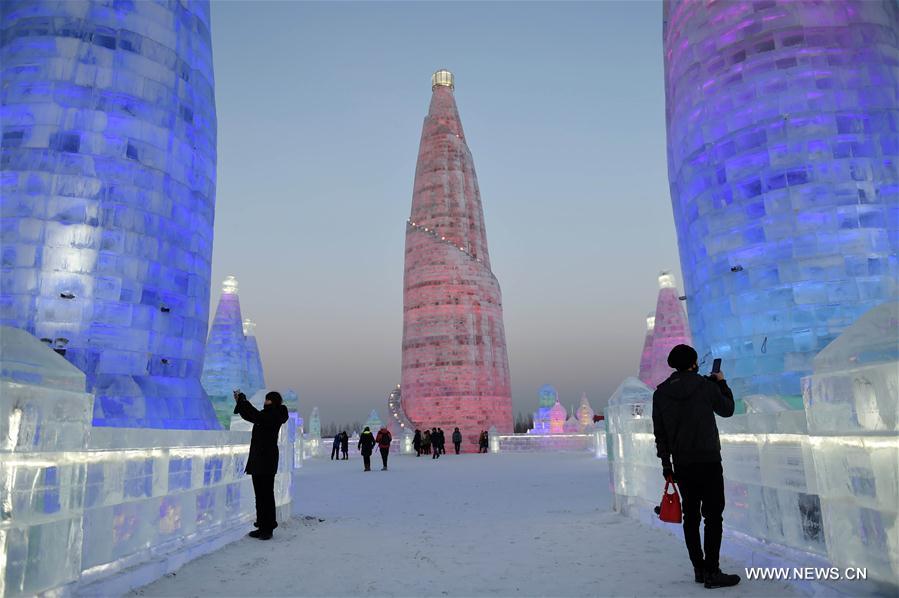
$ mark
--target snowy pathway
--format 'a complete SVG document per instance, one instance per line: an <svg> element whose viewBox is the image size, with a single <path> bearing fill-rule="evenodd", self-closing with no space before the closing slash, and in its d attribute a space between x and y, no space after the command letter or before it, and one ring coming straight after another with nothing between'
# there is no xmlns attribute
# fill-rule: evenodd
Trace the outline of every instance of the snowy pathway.
<svg viewBox="0 0 899 598"><path fill-rule="evenodd" d="M432 459L393 456L390 471L362 473L360 458L341 463L321 460L305 463L301 499L306 517L284 522L269 543L246 538L200 559L133 594L143 596L249 596L258 595L355 596L359 595L392 596L708 596L793 595L793 591L782 582L743 582L735 588L711 591L694 582L682 539L609 512L607 463L575 454L475 454ZM724 560L723 569L742 574L736 563Z"/></svg>

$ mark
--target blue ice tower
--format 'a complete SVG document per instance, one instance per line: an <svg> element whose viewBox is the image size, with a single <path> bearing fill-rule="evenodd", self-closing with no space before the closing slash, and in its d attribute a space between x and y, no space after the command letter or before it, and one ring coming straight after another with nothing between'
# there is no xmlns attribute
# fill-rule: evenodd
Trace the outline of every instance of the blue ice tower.
<svg viewBox="0 0 899 598"><path fill-rule="evenodd" d="M899 230L899 5L893 0L831 0L825 3L799 0L763 0L751 2L664 2L664 47L669 180L692 333L699 355L723 357L723 368L738 396L756 393L792 397L799 407L800 378L812 372L812 358L864 313L879 304L897 299L897 249Z"/></svg>
<svg viewBox="0 0 899 598"><path fill-rule="evenodd" d="M216 119L208 2L83 1L5 0L0 4L0 69L0 122L2 126L2 224L0 324L24 329L54 348L86 374L87 390L95 394L93 423L100 426L205 429L216 427L215 417L200 381L208 316L215 191Z"/></svg>
<svg viewBox="0 0 899 598"><path fill-rule="evenodd" d="M248 351L238 293L238 280L233 276L227 276L223 282L221 295L209 333L201 378L202 384L207 393L219 420L225 428L229 427L234 406L233 391L239 389L250 399L259 388L251 388L248 367Z"/></svg>
<svg viewBox="0 0 899 598"><path fill-rule="evenodd" d="M266 388L264 376L264 372L259 349L255 333L256 323L249 318L244 318L242 326L245 339L246 353L247 389L248 396L253 393Z"/></svg>

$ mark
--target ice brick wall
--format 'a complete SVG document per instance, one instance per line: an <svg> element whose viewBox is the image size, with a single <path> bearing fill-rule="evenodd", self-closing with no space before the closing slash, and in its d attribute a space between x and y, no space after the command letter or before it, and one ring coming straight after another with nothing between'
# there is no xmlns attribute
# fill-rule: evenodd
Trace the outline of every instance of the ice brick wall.
<svg viewBox="0 0 899 598"><path fill-rule="evenodd" d="M33 594L77 580L81 570L83 470L71 463L59 462L59 451L84 452L90 437L94 397L85 391L86 381L83 373L24 330L0 326L0 597Z"/></svg>
<svg viewBox="0 0 899 598"><path fill-rule="evenodd" d="M240 389L250 398L256 390L250 388L248 368L248 354L247 345L243 330L243 324L238 293L238 281L232 276L228 276L223 283L223 288L207 340L201 379L204 388L223 427L228 428L233 410L233 390Z"/></svg>
<svg viewBox="0 0 899 598"><path fill-rule="evenodd" d="M877 578L899 581L899 303L892 302L877 307L864 315L814 358L814 374L803 380L803 395L814 459L816 480L821 499L825 535L830 553L834 560L852 566L867 567Z"/></svg>
<svg viewBox="0 0 899 598"><path fill-rule="evenodd" d="M799 396L801 377L811 373L813 357L861 314L880 302L896 297L897 251L899 222L899 6L894 0L768 0L751 2L670 2L664 4L664 47L669 178L690 322L698 351L724 358L724 368L737 396L756 393Z"/></svg>
<svg viewBox="0 0 899 598"><path fill-rule="evenodd" d="M208 2L9 1L0 4L0 38L2 141L0 192L3 196L0 304L0 323L26 330L54 347L87 375L88 390L95 394L94 424L106 426L190 428L214 428L215 417L199 382L207 324L215 190L216 124Z"/></svg>
<svg viewBox="0 0 899 598"><path fill-rule="evenodd" d="M499 284L490 267L483 213L472 156L468 149L453 95L452 75L444 70L435 74L430 109L424 121L415 176L411 215L406 227L401 398L404 412L416 427L461 428L464 450L475 451L479 432L492 426L505 433L512 432L511 393Z"/></svg>

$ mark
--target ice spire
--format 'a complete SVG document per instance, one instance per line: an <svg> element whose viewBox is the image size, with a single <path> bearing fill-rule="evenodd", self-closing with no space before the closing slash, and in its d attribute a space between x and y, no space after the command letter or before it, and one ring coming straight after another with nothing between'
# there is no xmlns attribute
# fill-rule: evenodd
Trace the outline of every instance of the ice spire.
<svg viewBox="0 0 899 598"><path fill-rule="evenodd" d="M651 361L647 378L644 382L653 389L670 375L673 370L667 364L667 358L671 349L678 344L692 344L691 334L683 306L679 298L675 283L674 276L668 272L661 272L659 276L659 284L660 288L653 323Z"/></svg>
<svg viewBox="0 0 899 598"><path fill-rule="evenodd" d="M407 226L404 286L404 322L402 356L402 410L417 427L461 428L466 450L475 450L479 432L492 426L505 433L512 431L510 380L502 314L501 290L490 266L482 206L472 157L467 145L454 98L454 76L443 69L432 76L432 95L428 114L424 120L414 184L412 206Z"/></svg>
<svg viewBox="0 0 899 598"><path fill-rule="evenodd" d="M239 388L246 393L251 390L248 385L247 352L239 299L237 292L238 284L235 277L229 275L223 283L222 291L206 345L206 351L201 380L202 384L214 406L219 421L227 428L230 424L233 407L232 391ZM252 392L246 396L251 397Z"/></svg>
<svg viewBox="0 0 899 598"><path fill-rule="evenodd" d="M655 322L655 312L650 312L646 318L646 331L640 363L638 378L645 383L649 385L652 365L652 350Z"/></svg>
<svg viewBox="0 0 899 598"><path fill-rule="evenodd" d="M246 350L247 384L247 394L254 393L257 391L265 388L264 372L255 332L256 324L249 318L243 319L243 332L245 336Z"/></svg>

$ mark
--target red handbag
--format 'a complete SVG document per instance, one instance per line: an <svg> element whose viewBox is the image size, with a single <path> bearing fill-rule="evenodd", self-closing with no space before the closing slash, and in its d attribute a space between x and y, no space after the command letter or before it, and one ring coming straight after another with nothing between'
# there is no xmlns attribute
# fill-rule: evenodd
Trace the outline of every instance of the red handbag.
<svg viewBox="0 0 899 598"><path fill-rule="evenodd" d="M665 488L660 506L659 520L670 523L682 523L682 513L680 499L676 484L672 481L666 480ZM669 483L673 488L673 493L668 493Z"/></svg>

